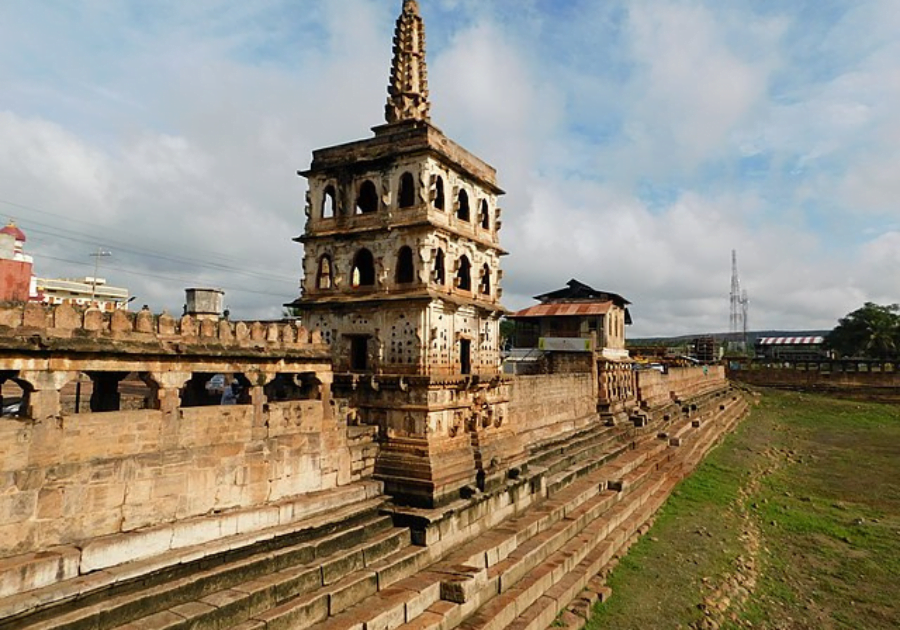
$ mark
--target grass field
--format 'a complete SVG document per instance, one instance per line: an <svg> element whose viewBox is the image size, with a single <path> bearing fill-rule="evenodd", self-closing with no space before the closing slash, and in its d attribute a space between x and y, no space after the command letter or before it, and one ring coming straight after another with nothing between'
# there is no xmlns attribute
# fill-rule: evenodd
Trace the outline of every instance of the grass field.
<svg viewBox="0 0 900 630"><path fill-rule="evenodd" d="M809 395L766 391L738 430L713 451L693 476L681 484L658 516L652 530L634 546L609 577L613 598L597 607L589 629L716 628L900 629L900 407L850 402Z"/></svg>

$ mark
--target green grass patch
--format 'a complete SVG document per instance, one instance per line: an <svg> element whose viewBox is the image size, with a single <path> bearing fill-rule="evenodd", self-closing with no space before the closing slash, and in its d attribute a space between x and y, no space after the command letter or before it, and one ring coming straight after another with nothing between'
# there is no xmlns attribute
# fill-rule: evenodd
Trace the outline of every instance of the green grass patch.
<svg viewBox="0 0 900 630"><path fill-rule="evenodd" d="M730 610L736 619L726 619L723 627L790 628L900 628L900 507L900 411L896 406L858 403L798 393L766 392L747 420L673 493L648 535L636 545L609 578L614 597L598 608L589 628L685 628L705 614L698 607L711 590L735 570L735 558L748 552L740 537L747 525L736 506L741 488L758 478L744 504L760 536L757 585L741 606Z"/></svg>

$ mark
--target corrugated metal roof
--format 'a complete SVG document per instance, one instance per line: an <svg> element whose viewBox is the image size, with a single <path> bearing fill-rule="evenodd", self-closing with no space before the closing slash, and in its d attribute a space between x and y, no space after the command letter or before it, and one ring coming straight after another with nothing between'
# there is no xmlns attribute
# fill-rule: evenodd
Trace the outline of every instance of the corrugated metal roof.
<svg viewBox="0 0 900 630"><path fill-rule="evenodd" d="M623 297L615 293L597 290L575 279L572 279L567 283L566 288L535 296L535 299L543 303L556 302L567 299L607 301L608 300L621 305L627 305L631 303Z"/></svg>
<svg viewBox="0 0 900 630"><path fill-rule="evenodd" d="M807 336L805 337L762 337L756 342L760 345L816 345L824 343L824 337L820 336Z"/></svg>
<svg viewBox="0 0 900 630"><path fill-rule="evenodd" d="M564 316L586 316L603 315L607 314L614 304L610 301L597 302L556 303L540 304L519 311L509 316L511 318L520 318L543 317L553 316L557 317Z"/></svg>

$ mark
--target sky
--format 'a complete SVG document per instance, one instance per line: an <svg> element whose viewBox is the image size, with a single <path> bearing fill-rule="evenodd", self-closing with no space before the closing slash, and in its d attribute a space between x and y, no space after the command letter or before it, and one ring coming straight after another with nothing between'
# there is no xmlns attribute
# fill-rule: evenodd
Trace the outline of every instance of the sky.
<svg viewBox="0 0 900 630"><path fill-rule="evenodd" d="M573 278L631 300L631 337L728 331L732 249L736 250L742 285L749 295L749 329L831 329L838 318L867 302L900 303L900 0L419 0L426 27L433 124L497 168L503 196L503 305L515 311ZM186 287L221 287L234 318L279 318L283 304L298 297L302 246L291 240L303 232L305 181L295 173L310 166L312 150L372 136L369 129L382 123L398 0L0 0L0 214L15 220L28 236L26 248L42 278L98 275L131 290L136 304L180 314Z"/></svg>

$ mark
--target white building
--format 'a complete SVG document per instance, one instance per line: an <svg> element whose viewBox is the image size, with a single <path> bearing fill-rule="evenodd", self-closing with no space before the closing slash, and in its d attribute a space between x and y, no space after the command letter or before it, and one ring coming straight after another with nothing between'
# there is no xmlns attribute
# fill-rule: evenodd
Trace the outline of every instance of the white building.
<svg viewBox="0 0 900 630"><path fill-rule="evenodd" d="M106 284L106 280L98 277L84 277L72 279L57 279L35 278L35 286L38 297L45 304L66 304L86 307L92 304L103 311L110 312L117 310L127 310L130 299L128 288L114 287Z"/></svg>

